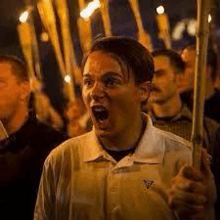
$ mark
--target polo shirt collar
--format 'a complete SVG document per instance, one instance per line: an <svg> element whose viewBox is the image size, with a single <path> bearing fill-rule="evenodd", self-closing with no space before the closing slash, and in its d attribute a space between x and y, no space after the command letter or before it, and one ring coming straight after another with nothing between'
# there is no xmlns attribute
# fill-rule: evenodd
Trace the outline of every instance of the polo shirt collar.
<svg viewBox="0 0 220 220"><path fill-rule="evenodd" d="M100 160L109 160L114 161L112 158L103 148L95 133L94 128L91 132L87 133L87 136L86 141L84 145L84 151L83 155L84 159L84 162L88 162Z"/></svg>
<svg viewBox="0 0 220 220"><path fill-rule="evenodd" d="M158 129L153 126L152 121L148 115L144 114L145 119L146 117L147 125L145 131L134 154L133 155L133 159L135 162L144 163L162 163L163 161L165 148L164 144L164 140L159 133L160 133Z"/></svg>
<svg viewBox="0 0 220 220"><path fill-rule="evenodd" d="M143 113L147 125L143 135L134 153L131 157L131 158L133 162L144 163L162 163L164 155L164 149L165 149L163 137L162 139L160 134L159 136L158 129L154 127L151 120L149 116ZM96 135L94 130L91 131L91 132L87 134L86 142L84 146L84 162L88 162L100 160L106 160L110 161L115 162L113 158L104 150Z"/></svg>

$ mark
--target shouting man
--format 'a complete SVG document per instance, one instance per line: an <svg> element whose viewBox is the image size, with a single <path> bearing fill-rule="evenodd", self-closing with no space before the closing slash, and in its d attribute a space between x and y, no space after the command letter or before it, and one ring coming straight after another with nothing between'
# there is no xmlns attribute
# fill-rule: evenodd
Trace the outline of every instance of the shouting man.
<svg viewBox="0 0 220 220"><path fill-rule="evenodd" d="M188 142L170 133L165 132L153 127L150 117L142 113L142 105L147 101L150 91L149 85L152 79L154 71L153 59L147 49L136 41L125 37L109 37L96 40L85 59L82 66L83 74L83 99L90 113L94 126L91 132L79 137L71 139L61 145L50 154L45 163L40 185L35 211L35 220L54 220L93 219L97 220L114 219L128 220L133 219L181 219L210 217L213 206L215 194L215 189L211 173L207 163L208 156L204 151L202 157L203 164L201 172L194 170L191 166L191 151Z"/></svg>

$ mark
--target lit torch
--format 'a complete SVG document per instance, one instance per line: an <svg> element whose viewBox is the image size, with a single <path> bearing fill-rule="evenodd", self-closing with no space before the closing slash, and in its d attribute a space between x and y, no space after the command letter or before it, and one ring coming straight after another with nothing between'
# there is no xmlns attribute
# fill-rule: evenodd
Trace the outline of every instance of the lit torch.
<svg viewBox="0 0 220 220"><path fill-rule="evenodd" d="M61 26L62 39L64 52L65 64L66 70L68 75L64 78L68 86L70 97L70 101L74 101L75 99L74 83L74 79L78 79L78 81L80 81L79 77L81 76L80 72L80 68L78 66L76 61L76 57L73 44L72 43L71 32L70 28L69 15L68 6L66 0L55 0L56 4ZM74 74L75 71L75 76Z"/></svg>
<svg viewBox="0 0 220 220"><path fill-rule="evenodd" d="M86 6L85 1L86 0L78 0L80 12L80 16L77 21L78 28L80 41L80 44L84 54L91 48L92 42L92 36L91 21L91 17L94 12L96 9L101 7L99 0L94 0L91 2Z"/></svg>
<svg viewBox="0 0 220 220"><path fill-rule="evenodd" d="M111 22L109 12L109 1L107 0L101 0L101 14L103 22L105 34L105 36L110 36L112 35L111 26Z"/></svg>
<svg viewBox="0 0 220 220"><path fill-rule="evenodd" d="M19 19L21 23L17 26L17 29L22 50L24 57L27 63L28 67L29 78L31 79L35 78L35 73L33 65L34 64L33 60L32 47L32 32L30 24L26 22L28 18L30 12L26 11L23 13L22 13Z"/></svg>
<svg viewBox="0 0 220 220"><path fill-rule="evenodd" d="M38 10L42 21L48 33L55 51L56 58L60 69L62 75L64 79L66 75L66 73L65 67L63 59L60 45L59 40L56 24L56 20L52 4L50 0L39 0L37 4Z"/></svg>
<svg viewBox="0 0 220 220"><path fill-rule="evenodd" d="M138 38L139 42L143 44L150 52L151 50L152 52L153 48L150 35L145 31L141 17L138 0L129 0L130 5L134 15L138 31Z"/></svg>
<svg viewBox="0 0 220 220"><path fill-rule="evenodd" d="M64 81L65 81L64 88L64 92L66 96L69 100L73 99L74 95L72 90L71 92L70 84L69 82L67 83L66 84L65 77L69 74L67 74L62 53L57 30L56 20L53 8L53 6L50 0L39 0L37 4L38 10L42 21L48 33L55 52L55 55L59 66L60 72Z"/></svg>
<svg viewBox="0 0 220 220"><path fill-rule="evenodd" d="M195 75L194 87L193 114L192 138L193 160L193 166L198 170L200 170L201 164L201 154L203 146L203 127L204 111L205 89L205 76L206 76L205 72L207 60L207 54L209 34L209 23L208 19L210 18L208 14L211 9L211 5L209 0L197 0L197 28L198 26L196 37L197 41L196 42L196 52Z"/></svg>
<svg viewBox="0 0 220 220"><path fill-rule="evenodd" d="M171 40L169 32L170 27L169 26L169 22L168 17L166 12L165 14L165 10L163 6L162 5L158 7L157 7L156 11L157 11L156 19L157 21L159 32L159 36L164 42L164 44L167 49L171 49Z"/></svg>

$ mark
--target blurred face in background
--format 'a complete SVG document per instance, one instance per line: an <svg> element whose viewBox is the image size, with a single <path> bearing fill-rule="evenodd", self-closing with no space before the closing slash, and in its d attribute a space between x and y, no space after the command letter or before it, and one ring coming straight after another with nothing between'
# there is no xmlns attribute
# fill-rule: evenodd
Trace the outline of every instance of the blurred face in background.
<svg viewBox="0 0 220 220"><path fill-rule="evenodd" d="M107 53L99 51L95 51L90 54L85 64L83 75L83 98L86 106L90 113L94 126L96 134L101 137L114 137L126 135L130 131L133 129L135 130L137 125L135 124L141 117L141 103L143 97L141 94L141 85L136 85L132 74L128 75L127 68L123 68L116 59Z"/></svg>
<svg viewBox="0 0 220 220"><path fill-rule="evenodd" d="M8 123L15 117L19 114L20 109L23 104L21 103L27 102L28 90L29 87L27 82L23 82L18 79L13 72L14 70L9 62L1 62L0 65L0 118L3 122L4 123Z"/></svg>
<svg viewBox="0 0 220 220"><path fill-rule="evenodd" d="M154 103L164 103L168 101L174 97L176 95L177 91L177 77L178 77L170 63L170 59L168 57L161 55L159 55L154 57L155 71L154 76L152 82L152 86L153 86L150 97L150 101Z"/></svg>
<svg viewBox="0 0 220 220"><path fill-rule="evenodd" d="M194 84L194 79L195 63L196 55L196 51L192 49L186 49L188 48L184 49L181 55L181 57L186 64L185 74L184 75L185 87L187 87L187 89L192 88Z"/></svg>

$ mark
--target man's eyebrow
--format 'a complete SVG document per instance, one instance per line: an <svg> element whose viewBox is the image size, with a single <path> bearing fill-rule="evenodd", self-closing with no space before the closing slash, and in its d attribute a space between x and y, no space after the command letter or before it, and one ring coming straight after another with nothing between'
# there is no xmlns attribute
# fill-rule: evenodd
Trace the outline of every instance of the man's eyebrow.
<svg viewBox="0 0 220 220"><path fill-rule="evenodd" d="M153 72L155 73L161 73L165 71L164 69L159 69L155 71Z"/></svg>
<svg viewBox="0 0 220 220"><path fill-rule="evenodd" d="M123 76L118 73L114 72L106 72L106 73L102 75L102 77L109 76L115 76L123 79ZM89 73L87 73L82 76L84 77L89 77L93 76Z"/></svg>
<svg viewBox="0 0 220 220"><path fill-rule="evenodd" d="M123 76L121 74L114 72L107 72L102 76L110 76L108 75L113 76L115 76L123 79Z"/></svg>
<svg viewBox="0 0 220 220"><path fill-rule="evenodd" d="M91 74L87 73L88 74L83 74L83 77L91 77Z"/></svg>

